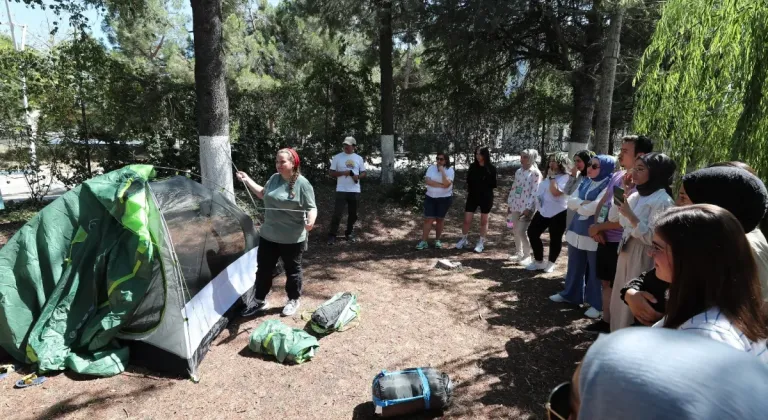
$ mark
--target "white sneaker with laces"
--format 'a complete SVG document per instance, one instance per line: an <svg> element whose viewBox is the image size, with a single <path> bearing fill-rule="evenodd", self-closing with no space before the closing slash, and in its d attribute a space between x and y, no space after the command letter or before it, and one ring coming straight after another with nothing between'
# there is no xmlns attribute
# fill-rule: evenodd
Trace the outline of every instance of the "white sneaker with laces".
<svg viewBox="0 0 768 420"><path fill-rule="evenodd" d="M586 316L593 319L597 319L601 317L602 313L602 312L597 310L593 307L591 307L583 314Z"/></svg>
<svg viewBox="0 0 768 420"><path fill-rule="evenodd" d="M484 240L482 237L478 242L474 250L477 253L482 253L484 249Z"/></svg>
<svg viewBox="0 0 768 420"><path fill-rule="evenodd" d="M545 273L551 273L553 272L555 268L555 264L551 262L547 262L544 267L543 270Z"/></svg>
<svg viewBox="0 0 768 420"><path fill-rule="evenodd" d="M533 261L532 257L529 256L525 257L517 262L517 264L525 267L532 263Z"/></svg>
<svg viewBox="0 0 768 420"><path fill-rule="evenodd" d="M282 314L282 316L293 316L296 312L300 305L300 300L298 299L290 299L286 304L283 309Z"/></svg>
<svg viewBox="0 0 768 420"><path fill-rule="evenodd" d="M558 293L553 295L552 295L548 298L552 301L558 303L567 303L567 300L564 298Z"/></svg>
<svg viewBox="0 0 768 420"><path fill-rule="evenodd" d="M546 266L544 262L534 261L533 261L525 267L526 270L533 271L537 271L544 270Z"/></svg>
<svg viewBox="0 0 768 420"><path fill-rule="evenodd" d="M511 256L510 254L509 260L514 263L517 263L523 260L526 257L522 254L512 254Z"/></svg>
<svg viewBox="0 0 768 420"><path fill-rule="evenodd" d="M469 242L466 236L465 236L461 238L456 245L456 249L463 249L464 247L469 245Z"/></svg>

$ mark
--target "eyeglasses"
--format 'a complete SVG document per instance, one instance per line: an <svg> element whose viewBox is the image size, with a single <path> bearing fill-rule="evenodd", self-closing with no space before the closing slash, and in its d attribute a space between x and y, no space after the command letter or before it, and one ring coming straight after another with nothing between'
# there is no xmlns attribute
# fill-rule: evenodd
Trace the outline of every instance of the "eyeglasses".
<svg viewBox="0 0 768 420"><path fill-rule="evenodd" d="M547 411L547 420L568 420L571 414L571 391L572 385L570 381L557 385L551 392L545 407Z"/></svg>

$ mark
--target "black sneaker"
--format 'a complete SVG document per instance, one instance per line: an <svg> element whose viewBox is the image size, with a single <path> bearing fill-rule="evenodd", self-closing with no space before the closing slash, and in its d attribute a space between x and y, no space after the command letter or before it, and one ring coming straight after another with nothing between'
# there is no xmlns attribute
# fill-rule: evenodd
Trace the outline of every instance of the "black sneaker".
<svg viewBox="0 0 768 420"><path fill-rule="evenodd" d="M350 234L345 236L345 237L347 241L352 243L356 243L358 240L354 234L354 233Z"/></svg>
<svg viewBox="0 0 768 420"><path fill-rule="evenodd" d="M255 300L253 306L246 307L241 313L241 317L250 317L255 315L258 313L266 311L270 307L268 302L265 300L261 301Z"/></svg>
<svg viewBox="0 0 768 420"><path fill-rule="evenodd" d="M327 241L327 245L334 245L336 240L336 237L334 236L329 236Z"/></svg>
<svg viewBox="0 0 768 420"><path fill-rule="evenodd" d="M582 331L588 334L610 333L610 324L601 319L583 329Z"/></svg>

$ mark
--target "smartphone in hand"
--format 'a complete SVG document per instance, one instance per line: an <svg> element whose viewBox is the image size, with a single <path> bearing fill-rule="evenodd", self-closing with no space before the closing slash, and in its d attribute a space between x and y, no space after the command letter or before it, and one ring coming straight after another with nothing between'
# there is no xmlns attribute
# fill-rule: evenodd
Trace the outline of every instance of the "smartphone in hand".
<svg viewBox="0 0 768 420"><path fill-rule="evenodd" d="M614 204L619 205L623 204L625 199L624 194L625 192L623 188L616 186L614 186L613 191L614 196L613 198Z"/></svg>

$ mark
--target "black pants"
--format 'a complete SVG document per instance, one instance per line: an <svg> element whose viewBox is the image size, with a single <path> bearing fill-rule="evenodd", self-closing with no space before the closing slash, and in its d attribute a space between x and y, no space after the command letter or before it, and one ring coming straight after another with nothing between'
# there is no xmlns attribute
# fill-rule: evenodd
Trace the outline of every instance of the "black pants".
<svg viewBox="0 0 768 420"><path fill-rule="evenodd" d="M563 238L565 232L567 212L563 211L550 218L543 217L538 211L533 218L528 228L527 233L533 252L536 261L543 261L543 244L541 236L545 230L549 229L550 239L549 262L555 263L561 251Z"/></svg>
<svg viewBox="0 0 768 420"><path fill-rule="evenodd" d="M348 236L352 234L354 230L354 225L357 220L357 214L359 198L360 193L348 192L340 192L336 191L335 200L334 212L329 233L329 236L336 236L342 216L343 216L345 205L348 209L347 227L344 235Z"/></svg>
<svg viewBox="0 0 768 420"><path fill-rule="evenodd" d="M303 275L301 266L304 243L288 244L279 244L260 237L257 255L257 267L255 291L255 298L259 300L264 300L272 287L275 269L278 263L278 259L282 259L286 275L286 282L285 289L289 299L299 299L301 295Z"/></svg>

